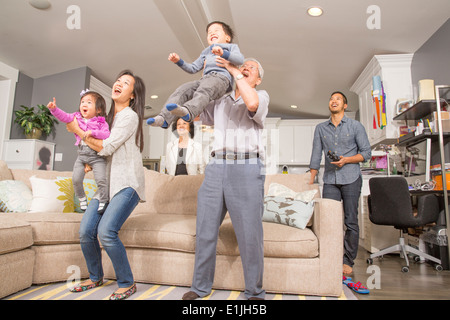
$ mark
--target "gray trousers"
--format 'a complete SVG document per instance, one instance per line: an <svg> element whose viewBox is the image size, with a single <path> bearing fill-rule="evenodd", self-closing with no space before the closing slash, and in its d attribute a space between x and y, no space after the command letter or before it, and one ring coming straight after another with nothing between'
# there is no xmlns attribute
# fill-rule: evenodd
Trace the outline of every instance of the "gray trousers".
<svg viewBox="0 0 450 320"><path fill-rule="evenodd" d="M247 298L254 297L265 298L265 292L262 288L264 263L263 246L263 230L262 223L265 175L261 171L262 166L259 159L240 160L234 161L213 158L205 169L205 177L198 193L197 220L196 225L196 249L194 274L191 289L201 297L208 295L211 291L214 279L216 260L216 251L219 229L225 215L228 210L237 239L242 263L245 282L245 294Z"/></svg>
<svg viewBox="0 0 450 320"><path fill-rule="evenodd" d="M175 104L186 107L188 109L192 120L200 114L212 100L215 100L221 97L231 89L229 80L226 76L212 72L204 76L201 79L185 83L178 87L167 100L165 104ZM160 114L169 125L175 120L175 116L170 113L165 107L163 107Z"/></svg>
<svg viewBox="0 0 450 320"><path fill-rule="evenodd" d="M83 182L85 175L85 164L88 164L92 167L96 183L98 188L96 194L96 198L103 203L109 202L109 186L106 173L106 158L99 156L96 152L86 145L80 145L78 147L78 156L74 164L72 177L75 194L78 198L84 198L86 195L83 186Z"/></svg>

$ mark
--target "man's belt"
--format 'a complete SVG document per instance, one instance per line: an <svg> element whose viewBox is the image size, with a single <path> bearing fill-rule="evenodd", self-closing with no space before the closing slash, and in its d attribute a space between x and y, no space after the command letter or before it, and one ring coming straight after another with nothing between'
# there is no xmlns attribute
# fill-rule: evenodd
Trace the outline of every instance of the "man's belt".
<svg viewBox="0 0 450 320"><path fill-rule="evenodd" d="M213 152L212 151L211 156L216 158L218 159L233 160L241 160L255 158L259 158L259 153L218 153Z"/></svg>

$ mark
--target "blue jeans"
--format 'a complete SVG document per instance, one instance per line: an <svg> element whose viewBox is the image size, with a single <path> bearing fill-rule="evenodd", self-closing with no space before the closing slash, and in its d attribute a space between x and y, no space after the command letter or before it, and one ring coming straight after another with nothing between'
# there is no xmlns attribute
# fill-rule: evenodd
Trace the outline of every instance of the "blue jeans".
<svg viewBox="0 0 450 320"><path fill-rule="evenodd" d="M354 261L357 255L359 242L358 208L358 207L362 184L362 178L361 176L353 183L343 185L323 184L323 198L333 199L339 201L343 200L344 216L344 222L346 229L344 239L344 254L343 263L350 266L354 266Z"/></svg>
<svg viewBox="0 0 450 320"><path fill-rule="evenodd" d="M95 282L103 279L102 257L99 243L99 239L110 258L114 268L119 288L125 288L133 285L134 281L132 272L128 260L125 248L119 238L118 233L123 224L137 205L140 199L135 190L131 188L124 188L112 198L107 208L103 214L98 214L98 206L99 202L96 198L91 200L87 209L83 216L80 226L80 241L83 254L84 255L91 280Z"/></svg>

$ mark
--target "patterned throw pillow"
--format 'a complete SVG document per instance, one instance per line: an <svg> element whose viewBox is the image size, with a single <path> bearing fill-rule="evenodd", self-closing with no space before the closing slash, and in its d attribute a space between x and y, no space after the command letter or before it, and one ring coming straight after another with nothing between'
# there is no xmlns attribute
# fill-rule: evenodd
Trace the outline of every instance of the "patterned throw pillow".
<svg viewBox="0 0 450 320"><path fill-rule="evenodd" d="M28 186L23 182L19 180L4 180L0 182L0 211L5 212L27 212L31 206L32 198L32 193Z"/></svg>
<svg viewBox="0 0 450 320"><path fill-rule="evenodd" d="M301 192L296 192L285 186L277 183L271 183L267 194L264 198L264 206L263 221L277 223L286 225L302 229L306 227L314 211L314 198L318 190L308 190Z"/></svg>
<svg viewBox="0 0 450 320"><path fill-rule="evenodd" d="M314 200L307 203L300 200L295 200L291 198L267 196L264 197L264 208L263 221L277 223L302 229L305 228L313 213L314 209Z"/></svg>

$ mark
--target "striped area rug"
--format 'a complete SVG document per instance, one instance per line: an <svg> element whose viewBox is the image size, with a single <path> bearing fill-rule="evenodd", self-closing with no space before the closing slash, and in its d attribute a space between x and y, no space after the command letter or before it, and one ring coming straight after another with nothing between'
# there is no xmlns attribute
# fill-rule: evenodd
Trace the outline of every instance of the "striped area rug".
<svg viewBox="0 0 450 320"><path fill-rule="evenodd" d="M71 293L67 283L55 283L44 285L34 286L2 299L5 300L108 300L110 295L118 288L116 281L110 280L106 280L103 286L79 293ZM190 290L186 287L180 287L137 283L137 292L131 296L128 300L180 300L184 293ZM342 294L338 297L325 297L281 294L266 294L266 300L358 300L353 293L347 286L343 285L343 289ZM203 300L246 300L244 293L239 291L213 290L209 296L203 298Z"/></svg>

